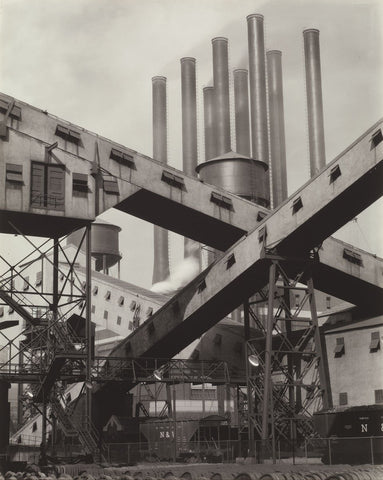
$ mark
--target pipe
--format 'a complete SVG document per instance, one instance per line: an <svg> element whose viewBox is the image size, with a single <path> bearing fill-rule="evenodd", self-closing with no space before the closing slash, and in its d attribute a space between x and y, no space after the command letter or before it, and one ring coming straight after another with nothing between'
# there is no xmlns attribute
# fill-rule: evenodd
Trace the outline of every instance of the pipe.
<svg viewBox="0 0 383 480"><path fill-rule="evenodd" d="M248 34L249 68L250 92L251 129L252 147L252 158L263 161L268 165L269 157L268 140L267 117L266 85L264 40L263 15L257 14L252 14L247 16ZM269 173L265 172L265 184L268 200L270 195Z"/></svg>
<svg viewBox="0 0 383 480"><path fill-rule="evenodd" d="M250 157L250 132L249 109L248 75L248 71L244 69L236 69L234 72L234 93L235 115L236 152L241 154Z"/></svg>
<svg viewBox="0 0 383 480"><path fill-rule="evenodd" d="M229 88L228 50L228 39L223 37L217 37L212 39L213 55L213 65L214 97L214 105L216 120L216 132L217 154L218 156L226 153L231 150L230 127L230 111Z"/></svg>
<svg viewBox="0 0 383 480"><path fill-rule="evenodd" d="M218 156L217 151L216 139L215 134L215 126L214 103L214 88L211 86L203 88L204 110L204 132L205 154L205 160L207 161Z"/></svg>
<svg viewBox="0 0 383 480"><path fill-rule="evenodd" d="M195 58L189 57L185 57L180 60L181 64L181 84L182 106L182 137L183 159L183 170L187 175L196 176L196 169L198 162L197 137L197 121L196 88L196 62ZM199 243L191 239L184 237L184 257L193 256L201 263L200 256L200 248Z"/></svg>
<svg viewBox="0 0 383 480"><path fill-rule="evenodd" d="M272 181L273 207L275 208L288 197L287 188L286 153L284 116L283 93L282 66L282 52L278 50L267 51L268 92L269 108L270 136L270 152L272 171Z"/></svg>
<svg viewBox="0 0 383 480"><path fill-rule="evenodd" d="M161 76L152 77L153 113L153 158L165 164L167 163L167 119L166 96L166 78ZM154 228L154 250L153 283L157 283L166 279L169 275L168 231L155 225Z"/></svg>
<svg viewBox="0 0 383 480"><path fill-rule="evenodd" d="M320 55L319 34L319 30L315 29L307 29L303 31L304 41L305 63L307 104L308 112L309 145L310 155L310 175L312 177L326 165L325 150L323 110L321 75Z"/></svg>

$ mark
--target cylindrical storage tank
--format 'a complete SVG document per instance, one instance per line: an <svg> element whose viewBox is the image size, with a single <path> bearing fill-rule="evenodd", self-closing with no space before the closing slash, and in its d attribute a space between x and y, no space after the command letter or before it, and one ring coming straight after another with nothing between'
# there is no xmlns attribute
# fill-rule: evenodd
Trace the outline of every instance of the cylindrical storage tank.
<svg viewBox="0 0 383 480"><path fill-rule="evenodd" d="M228 39L224 37L217 37L212 39L213 55L213 71L214 93L214 103L216 126L216 135L217 155L221 155L226 153L231 150L230 127L230 110L229 87L228 51Z"/></svg>
<svg viewBox="0 0 383 480"><path fill-rule="evenodd" d="M234 94L235 116L236 151L240 154L250 157L250 131L249 108L248 77L248 71L245 69L236 69L234 72Z"/></svg>
<svg viewBox="0 0 383 480"><path fill-rule="evenodd" d="M214 87L210 86L203 89L204 111L204 133L205 155L205 159L206 161L216 157L218 155L217 150L216 138L215 133L216 128L215 124L214 105Z"/></svg>
<svg viewBox="0 0 383 480"><path fill-rule="evenodd" d="M269 201L268 192L264 180L268 167L266 163L243 156L234 152L228 152L228 153L199 165L198 164L197 171L201 179L205 182L222 188L232 193L265 207L269 207Z"/></svg>
<svg viewBox="0 0 383 480"><path fill-rule="evenodd" d="M153 158L165 164L167 163L167 117L166 94L166 78L161 76L152 77L153 111ZM154 228L154 250L153 271L152 284L165 280L169 275L168 231L155 225Z"/></svg>
<svg viewBox="0 0 383 480"><path fill-rule="evenodd" d="M96 271L103 271L105 272L121 260L122 256L119 250L119 235L121 228L117 226L101 220L97 220L92 223L91 230L91 235L92 257L96 259ZM73 244L78 248L84 236L85 229L79 229L69 235L66 242L68 244ZM81 245L81 251L85 252L86 248L85 238Z"/></svg>
<svg viewBox="0 0 383 480"><path fill-rule="evenodd" d="M268 90L269 110L270 136L270 151L272 175L273 208L275 208L288 197L287 188L286 153L283 96L282 65L282 52L278 50L267 51Z"/></svg>
<svg viewBox="0 0 383 480"><path fill-rule="evenodd" d="M315 29L307 29L303 31L304 41L305 63L307 104L308 114L309 146L310 154L310 173L312 177L325 166L326 162L325 153L324 125L321 74L319 35L319 30Z"/></svg>

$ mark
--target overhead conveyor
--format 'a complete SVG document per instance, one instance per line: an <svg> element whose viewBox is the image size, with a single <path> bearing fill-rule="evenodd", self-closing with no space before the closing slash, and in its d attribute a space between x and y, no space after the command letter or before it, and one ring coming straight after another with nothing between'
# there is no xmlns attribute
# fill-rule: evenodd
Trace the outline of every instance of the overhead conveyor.
<svg viewBox="0 0 383 480"><path fill-rule="evenodd" d="M11 105L16 114L7 117L0 112L5 122L0 147L0 160L3 173L0 178L0 230L5 233L15 233L14 225L25 235L60 236L89 223L99 214L113 207L220 250L224 251L253 229L270 213L267 209L213 186L205 184L198 179L47 113L0 93L0 99L4 104ZM319 253L319 262L314 273L315 284L325 292L370 309L373 305L376 314L383 310L383 298L382 260L363 251L354 249L335 239L328 238ZM328 189L336 193L342 183L350 174L339 160L352 154L354 161L351 170L356 172L364 165L365 155L377 155L382 122L378 122L325 169ZM292 219L310 215L310 198L301 198L298 190L289 209L297 212ZM337 229L326 229L327 218L331 216L333 207L329 205L321 220L325 232L324 238ZM360 258L360 265L343 251L351 249ZM360 206L363 210L368 203L360 196ZM346 223L353 215L344 218L338 225ZM309 220L305 227L307 233L311 230ZM322 197L325 192L314 192ZM347 191L343 201L347 204ZM284 231L282 221L280 231ZM359 202L358 197L351 200Z"/></svg>

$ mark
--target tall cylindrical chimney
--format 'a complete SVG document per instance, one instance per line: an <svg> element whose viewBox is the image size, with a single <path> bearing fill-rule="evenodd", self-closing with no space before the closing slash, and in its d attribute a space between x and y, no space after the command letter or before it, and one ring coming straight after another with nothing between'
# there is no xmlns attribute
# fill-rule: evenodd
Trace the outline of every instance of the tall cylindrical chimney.
<svg viewBox="0 0 383 480"><path fill-rule="evenodd" d="M153 111L153 158L156 160L166 164L167 162L167 118L166 95L166 78L161 76L152 77ZM152 282L155 283L165 280L169 275L168 231L154 225L154 256L153 277Z"/></svg>
<svg viewBox="0 0 383 480"><path fill-rule="evenodd" d="M310 155L310 171L311 177L323 168L326 163L325 154L324 126L321 75L320 55L319 34L319 30L315 29L307 29L303 31L304 41L306 81L307 104L308 112L309 145Z"/></svg>
<svg viewBox="0 0 383 480"><path fill-rule="evenodd" d="M273 203L274 209L287 198L286 148L285 143L285 133L284 116L283 93L282 68L282 53L278 50L267 51L268 92L269 106L270 136L270 151L272 171L272 181Z"/></svg>
<svg viewBox="0 0 383 480"><path fill-rule="evenodd" d="M216 123L216 135L217 155L225 154L231 150L230 131L230 111L229 88L228 50L228 42L227 38L221 37L212 38L213 56L213 70L214 92L214 104Z"/></svg>
<svg viewBox="0 0 383 480"><path fill-rule="evenodd" d="M182 103L182 137L183 159L183 171L189 175L196 176L196 168L198 163L197 142L197 117L196 94L196 70L195 59L190 57L185 57L180 60L181 64L181 81ZM184 242L184 256L187 257L191 255L197 259L200 264L200 250L199 243L185 237Z"/></svg>
<svg viewBox="0 0 383 480"><path fill-rule="evenodd" d="M236 69L234 72L234 93L235 115L236 150L240 154L250 157L250 133L249 110L248 76L248 71L244 69Z"/></svg>
<svg viewBox="0 0 383 480"><path fill-rule="evenodd" d="M259 14L252 14L247 17L248 33L249 69L250 93L251 131L252 158L262 161L268 164L269 160L268 140L267 117L266 83L265 68L264 30L263 25L263 16ZM269 193L270 189L268 172L265 172L265 187L269 197Z"/></svg>
<svg viewBox="0 0 383 480"><path fill-rule="evenodd" d="M190 57L181 58L181 80L182 102L182 137L183 159L183 170L186 174L195 176L196 174L195 170L197 166L197 122L196 99L196 70L195 59Z"/></svg>
<svg viewBox="0 0 383 480"><path fill-rule="evenodd" d="M249 65L250 89L251 121L252 143L252 158L263 161L268 163L268 142L267 119L266 86L265 61L263 16L259 14L252 14L247 17L248 33Z"/></svg>
<svg viewBox="0 0 383 480"><path fill-rule="evenodd" d="M216 157L218 155L217 152L215 119L214 100L214 87L210 86L203 89L204 111L204 132L205 154L205 159L206 161Z"/></svg>

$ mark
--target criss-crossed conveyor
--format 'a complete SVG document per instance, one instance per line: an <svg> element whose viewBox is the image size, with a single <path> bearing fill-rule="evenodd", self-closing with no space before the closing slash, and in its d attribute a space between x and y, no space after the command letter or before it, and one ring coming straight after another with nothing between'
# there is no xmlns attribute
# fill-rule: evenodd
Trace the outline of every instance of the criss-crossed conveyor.
<svg viewBox="0 0 383 480"><path fill-rule="evenodd" d="M218 188L204 183L173 168L22 102L0 93L0 117L7 127L0 138L0 166L5 174L0 175L0 232L14 232L14 224L22 234L56 237L63 235L92 221L97 215L113 207L223 251L249 232L268 214L268 210ZM319 289L376 313L383 313L383 291L382 260L360 250L356 250L335 239L328 238L323 244L314 274L315 284ZM52 192L63 202L56 209L34 205L31 190L31 162L42 162L65 168L65 184L62 192ZM339 183L347 176L357 171L358 163L363 163L365 154L376 153L370 138L381 129L381 124L377 123L341 156L348 155L350 148L354 153L365 140L364 150L348 171L343 169L340 176L331 184L333 193L337 192ZM76 175L82 175L82 192L77 196L71 187ZM354 197L362 209L371 202ZM309 213L310 205L304 204L304 211ZM361 258L353 263L353 255ZM325 175L329 175L331 168L327 168ZM325 192L314 192L322 197ZM349 255L345 250L355 250ZM16 174L12 168L16 163ZM333 177L339 174L334 170Z"/></svg>
<svg viewBox="0 0 383 480"><path fill-rule="evenodd" d="M269 261L265 256L265 249L271 249L281 255L291 259L304 257L312 249L321 245L327 237L379 198L383 192L383 142L376 144L371 140L376 131L382 128L381 121L374 126L266 218L251 232L227 250L223 256L203 272L141 326L113 350L112 355L134 357L148 356L155 357L171 357L189 344L253 294L268 283ZM107 383L97 393L101 399L107 390ZM364 268L358 259L358 263L350 262L360 270ZM320 279L315 286L322 288ZM331 255L329 251L328 259L331 263Z"/></svg>
<svg viewBox="0 0 383 480"><path fill-rule="evenodd" d="M314 274L315 287L375 312L382 312L382 260L327 237L377 199L381 193L381 121L376 124L321 172L267 217L267 210L213 186L204 183L177 170L24 103L0 94L0 116L5 122L0 132L0 164L5 174L0 176L0 228L2 232L14 232L14 225L24 234L57 237L89 223L99 214L114 207L215 248L228 251L223 258L202 274L127 340L121 349L130 356L153 355L169 357L209 328L266 282L267 262L260 254L264 243L258 239L261 229L267 228L266 246L277 248L279 253L299 256L323 242ZM57 172L56 166L64 172L63 191L41 192L41 201L47 202L43 209L36 202L36 196L33 192L33 162L48 165L48 174ZM79 196L74 194L74 181L80 180L82 189ZM231 246L245 235L245 239ZM257 229L248 234L257 225Z"/></svg>

